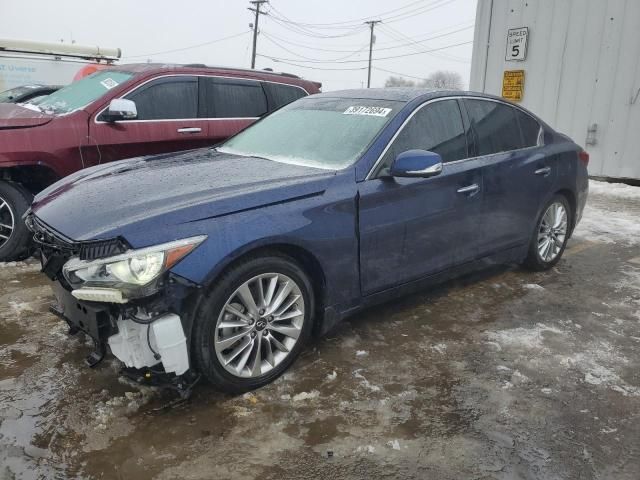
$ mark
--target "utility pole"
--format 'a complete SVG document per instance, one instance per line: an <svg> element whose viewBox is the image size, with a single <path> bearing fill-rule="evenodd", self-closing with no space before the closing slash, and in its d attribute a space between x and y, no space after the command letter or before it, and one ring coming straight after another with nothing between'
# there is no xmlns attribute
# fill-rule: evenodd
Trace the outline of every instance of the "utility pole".
<svg viewBox="0 0 640 480"><path fill-rule="evenodd" d="M255 68L256 50L257 44L258 26L259 18L260 14L266 14L265 12L261 12L260 7L263 4L268 3L268 0L253 0L248 2L256 7L254 8L248 8L248 10L255 12L255 19L253 27L253 44L251 64L251 68L253 69Z"/></svg>
<svg viewBox="0 0 640 480"><path fill-rule="evenodd" d="M371 21L367 21L363 23L370 25L370 37L369 54L368 69L367 88L370 88L371 78L372 58L372 54L374 39L374 29L375 25L382 22L381 20L373 20Z"/></svg>

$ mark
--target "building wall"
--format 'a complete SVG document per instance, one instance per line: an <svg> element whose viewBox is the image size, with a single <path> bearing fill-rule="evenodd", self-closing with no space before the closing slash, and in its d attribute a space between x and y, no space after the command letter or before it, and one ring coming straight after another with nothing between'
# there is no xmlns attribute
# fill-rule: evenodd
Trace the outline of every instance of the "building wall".
<svg viewBox="0 0 640 480"><path fill-rule="evenodd" d="M521 104L537 114L555 128L568 135L588 151L591 158L590 175L640 179L640 64L640 0L478 0L470 89L500 95L502 91L502 77L505 70L525 70L525 84ZM529 27L527 58L523 61L505 61L508 28ZM588 127L597 124L594 145L586 145Z"/></svg>

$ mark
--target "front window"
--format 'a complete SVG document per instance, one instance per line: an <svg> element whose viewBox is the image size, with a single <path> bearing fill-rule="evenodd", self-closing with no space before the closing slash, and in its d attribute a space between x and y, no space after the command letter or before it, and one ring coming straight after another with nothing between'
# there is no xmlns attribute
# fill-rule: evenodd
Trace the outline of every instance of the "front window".
<svg viewBox="0 0 640 480"><path fill-rule="evenodd" d="M380 131L398 112L404 106L403 102L381 100L311 97L299 100L279 110L225 142L218 150L225 153L265 158L273 161L333 170L342 169L356 162Z"/></svg>
<svg viewBox="0 0 640 480"><path fill-rule="evenodd" d="M133 73L121 71L112 71L104 70L95 73L80 80L74 82L45 97L42 101L38 102L37 106L41 111L52 114L65 114L86 106L107 93L111 89L129 80L133 75Z"/></svg>

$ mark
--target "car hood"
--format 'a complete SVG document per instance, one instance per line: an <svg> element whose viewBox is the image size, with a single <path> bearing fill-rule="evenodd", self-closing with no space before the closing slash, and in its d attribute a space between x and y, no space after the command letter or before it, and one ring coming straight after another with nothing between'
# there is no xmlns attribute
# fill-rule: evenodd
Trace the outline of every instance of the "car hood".
<svg viewBox="0 0 640 480"><path fill-rule="evenodd" d="M33 127L43 125L50 122L53 118L53 116L30 109L16 104L4 103L0 103L0 129L23 128Z"/></svg>
<svg viewBox="0 0 640 480"><path fill-rule="evenodd" d="M218 153L210 149L200 149L181 153L135 158L83 170L58 182L36 196L31 209L41 221L68 238L78 241L112 238L116 236L126 237L127 231L156 227L160 224L164 227L203 220L322 193L335 172L315 168L286 164L255 157L246 157Z"/></svg>

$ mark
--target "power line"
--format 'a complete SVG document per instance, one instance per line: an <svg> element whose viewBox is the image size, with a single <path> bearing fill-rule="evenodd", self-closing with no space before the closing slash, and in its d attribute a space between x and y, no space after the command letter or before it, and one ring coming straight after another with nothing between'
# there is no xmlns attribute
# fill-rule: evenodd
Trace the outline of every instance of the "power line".
<svg viewBox="0 0 640 480"><path fill-rule="evenodd" d="M464 22L458 23L422 34L414 38L415 41L427 41L434 37L428 37L446 31L450 29L463 26L462 28L448 33L452 34L457 32L474 28L475 21L470 19ZM269 32L269 36L281 42L298 47L313 50L340 53L347 53L353 51L352 49L348 50L340 49L320 48L316 46L316 44L311 45L303 43L297 40L287 39ZM401 45L396 44L400 41L396 39L390 42L380 42L376 41L377 51L404 47L406 44L405 40L401 41ZM347 48L358 48L362 44L347 44L341 43L340 46ZM382 45L392 45L387 47L379 48ZM266 37L267 33L262 32ZM421 38L425 36L430 38Z"/></svg>
<svg viewBox="0 0 640 480"><path fill-rule="evenodd" d="M322 26L333 26L337 25L350 24L359 25L369 17L364 17L345 21L341 21L329 23L315 23L294 22L302 25L319 27ZM372 16L381 17L385 15L399 11L419 3L422 3L427 0L418 0L408 4L404 6L377 14ZM277 11L273 6L271 7Z"/></svg>
<svg viewBox="0 0 640 480"><path fill-rule="evenodd" d="M418 80L425 80L426 77L419 77L411 75L393 71L385 69L378 67L372 67L376 70L382 71L383 72L401 76L410 78Z"/></svg>
<svg viewBox="0 0 640 480"><path fill-rule="evenodd" d="M198 44L179 48L170 50L156 52L137 55L134 55L123 57L123 59L149 57L162 54L171 53L188 50L216 43L230 39L239 37L245 35L250 32L244 32L236 34L214 40Z"/></svg>
<svg viewBox="0 0 640 480"><path fill-rule="evenodd" d="M418 51L422 48L428 47L424 42L443 37L449 34L445 34L439 35L417 41L388 25L383 25L382 27L385 32L393 38L400 41L409 41L406 45L414 48L414 50ZM460 58L453 55L442 53L435 53L432 55L442 58L464 63L469 63L469 60ZM460 30L451 33L457 33L462 30Z"/></svg>
<svg viewBox="0 0 640 480"><path fill-rule="evenodd" d="M302 65L295 63L290 62L290 61L266 55L257 54L258 57L266 58L276 63L280 63L301 68L317 70L324 71L357 71L366 70L368 67L355 67L351 68L347 67L343 68L330 68L314 66Z"/></svg>
<svg viewBox="0 0 640 480"><path fill-rule="evenodd" d="M422 51L403 54L393 56L381 57L376 58L376 60L383 60L400 58L422 54L425 54L465 45L473 43L473 40L467 41ZM261 56L285 62L288 61L295 61L305 63L358 63L368 60L346 60L333 62L321 60L304 60L275 57L260 55Z"/></svg>
<svg viewBox="0 0 640 480"><path fill-rule="evenodd" d="M380 18L385 22L395 22L418 15L449 4L457 0L432 0L429 4L420 6L414 9L397 13L386 18L385 15L407 9L419 3L423 3L424 0L420 0L392 10L381 13L373 16ZM344 29L357 26L363 21L372 16L361 18L356 20L348 21L340 21L329 23L315 23L295 21L288 18L272 5L271 10L278 15L271 14L282 22L301 28L305 28L308 32L313 29L317 30L330 29Z"/></svg>
<svg viewBox="0 0 640 480"><path fill-rule="evenodd" d="M269 35L263 33L262 35L270 42L275 45L289 53L297 56L305 60L314 61L318 60L298 53L289 49L275 40ZM348 55L337 58L324 60L327 62L333 62L343 60L351 57L356 55L360 53L368 47L365 43L360 49L355 51L351 51Z"/></svg>
<svg viewBox="0 0 640 480"><path fill-rule="evenodd" d="M353 50L326 49L305 45L279 37L270 33L262 32L262 35L269 38L270 40L281 48L291 53L311 60L310 58L298 53L294 52L283 46L280 42L299 47L322 52L343 53L353 53ZM419 40L414 40L408 37L405 37L410 41L402 40L402 44L385 47L376 47L377 52L388 50L392 50L406 47L419 41L427 41L455 34L473 28L475 25L471 25L449 32ZM429 35L439 32L438 31L429 33ZM383 29L386 27L382 24ZM375 45L379 45L377 41Z"/></svg>
<svg viewBox="0 0 640 480"><path fill-rule="evenodd" d="M361 32L366 28L361 25L357 27L352 27L349 32L339 34L331 35L322 34L318 32L314 32L308 29L307 29L283 22L281 19L270 14L268 18L276 23L282 27L296 34L313 38L327 39L336 38L340 38L359 34Z"/></svg>

